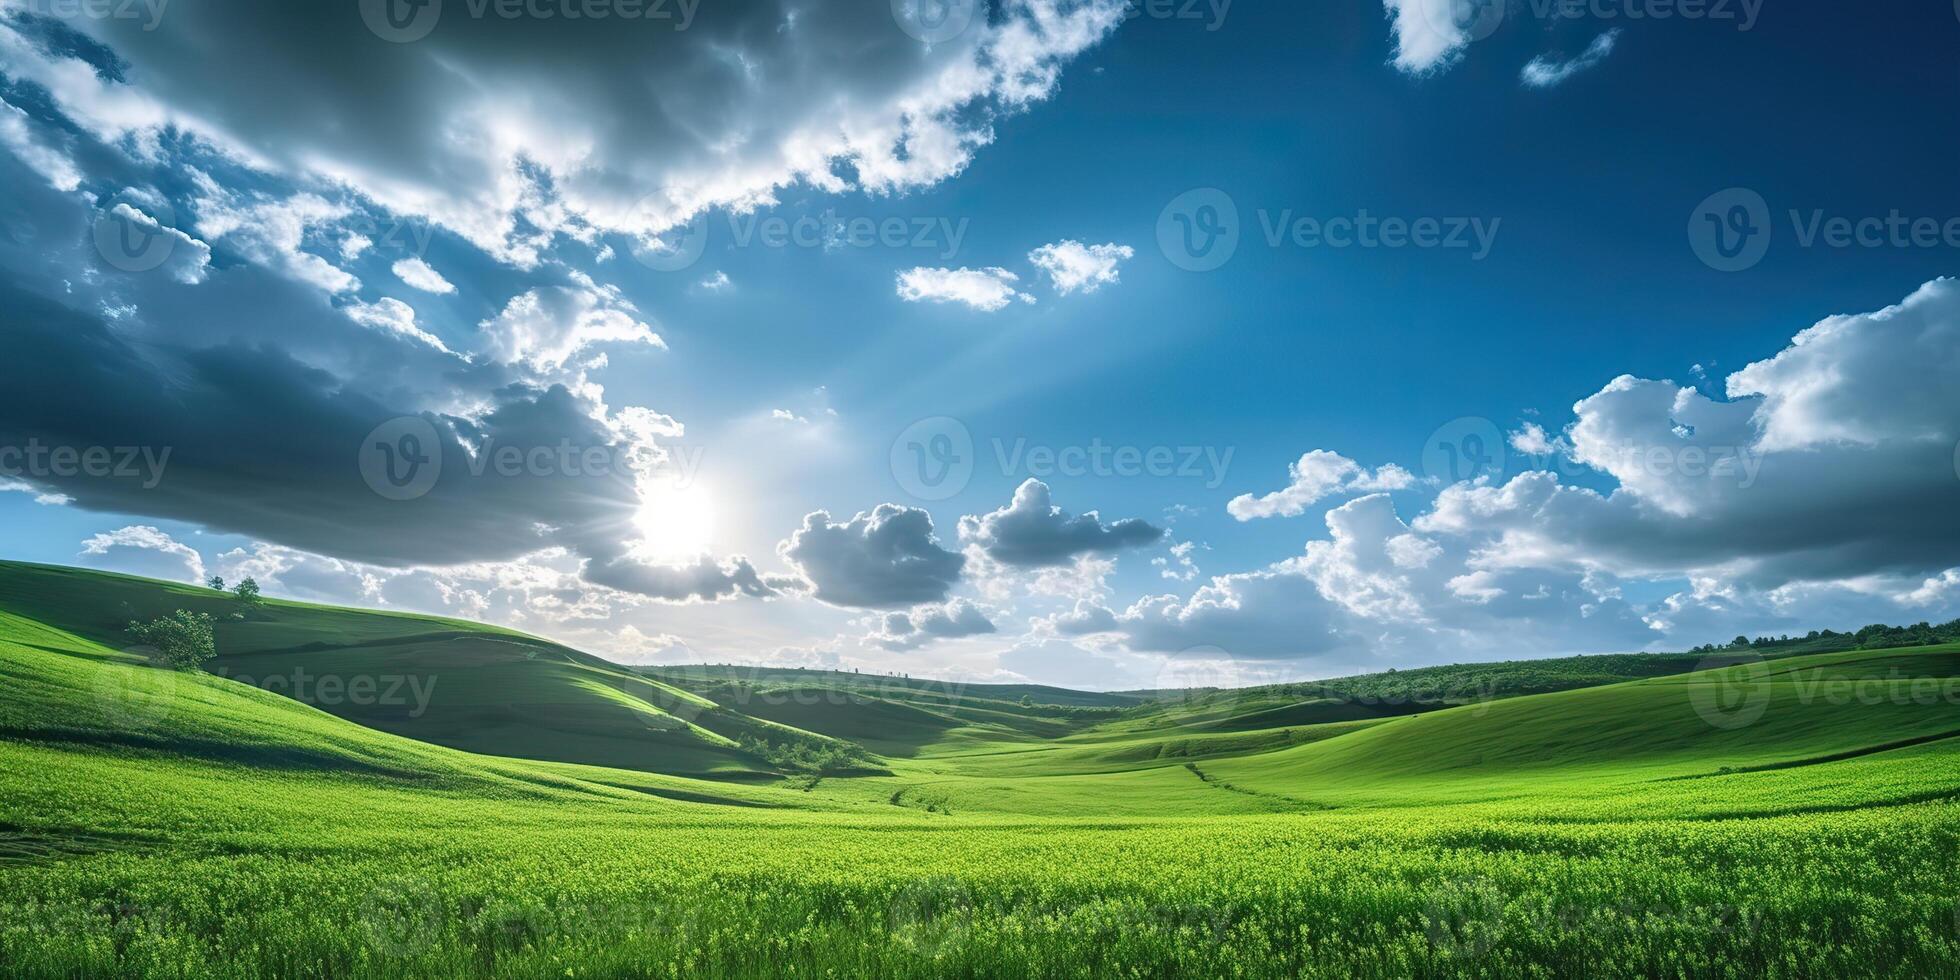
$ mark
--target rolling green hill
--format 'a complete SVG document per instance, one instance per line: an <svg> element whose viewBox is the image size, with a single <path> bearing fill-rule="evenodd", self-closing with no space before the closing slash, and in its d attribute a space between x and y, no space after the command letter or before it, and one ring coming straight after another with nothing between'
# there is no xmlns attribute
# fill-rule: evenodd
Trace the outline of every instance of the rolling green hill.
<svg viewBox="0 0 1960 980"><path fill-rule="evenodd" d="M213 615L218 655L209 672L290 696L367 727L474 752L660 772L751 779L774 779L783 769L749 746L830 745L826 737L742 714L602 659L522 633L458 620L273 600L246 603L216 590L84 570L0 562L0 608L114 650L130 646L126 625L181 609Z"/></svg>
<svg viewBox="0 0 1960 980"><path fill-rule="evenodd" d="M271 601L247 608L210 590L41 566L0 564L0 976L475 976L1534 976L1960 975L1952 873L1960 855L1960 645L1824 653L1462 704L1374 703L1319 687L1040 699L1040 692L696 669L639 674L538 639L464 622ZM166 672L121 649L123 621L182 607L219 616L220 673ZM426 713L344 702L359 678L435 678ZM299 667L346 684L316 707L258 686ZM797 766L786 750L845 739L877 752L861 766ZM601 738L695 775L591 764Z"/></svg>
<svg viewBox="0 0 1960 980"><path fill-rule="evenodd" d="M1400 800L1495 800L1573 782L1596 794L1611 789L1634 795L1659 792L1658 784L1692 780L1731 781L1736 774L1798 769L1865 758L1913 759L1926 750L1944 756L1960 734L1960 644L1916 649L1818 654L1487 704L1403 718L1340 739L1251 759L1233 759L1205 771L1242 788L1344 806Z"/></svg>

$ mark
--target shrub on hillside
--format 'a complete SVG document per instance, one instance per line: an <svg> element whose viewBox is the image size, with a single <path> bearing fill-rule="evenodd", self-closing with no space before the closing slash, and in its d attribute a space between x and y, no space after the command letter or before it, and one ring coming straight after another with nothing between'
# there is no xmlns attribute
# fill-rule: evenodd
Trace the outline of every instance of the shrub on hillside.
<svg viewBox="0 0 1960 980"><path fill-rule="evenodd" d="M216 655L212 619L209 615L179 609L173 613L147 622L131 621L127 631L151 651L150 656L158 665L178 670L194 670Z"/></svg>

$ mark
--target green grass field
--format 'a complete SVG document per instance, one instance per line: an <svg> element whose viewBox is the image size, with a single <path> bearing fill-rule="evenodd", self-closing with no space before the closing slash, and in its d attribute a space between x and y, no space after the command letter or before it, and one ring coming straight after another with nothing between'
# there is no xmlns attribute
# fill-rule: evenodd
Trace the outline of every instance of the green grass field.
<svg viewBox="0 0 1960 980"><path fill-rule="evenodd" d="M722 667L634 671L540 640L466 622L268 601L249 608L210 590L44 566L0 564L0 975L28 977L1309 976L1960 976L1960 646L1802 654L1699 671L1681 658L1591 658L1250 690L1112 693ZM220 657L202 674L163 672L124 652L123 623L181 607L214 613ZM311 705L263 685L310 675Z"/></svg>

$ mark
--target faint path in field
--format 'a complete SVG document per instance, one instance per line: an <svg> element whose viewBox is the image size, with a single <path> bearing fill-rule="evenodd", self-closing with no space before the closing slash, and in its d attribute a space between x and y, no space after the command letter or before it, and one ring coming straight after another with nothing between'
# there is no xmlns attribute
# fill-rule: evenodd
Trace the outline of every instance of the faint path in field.
<svg viewBox="0 0 1960 980"><path fill-rule="evenodd" d="M928 812L946 815L951 815L953 811L944 801L935 801L909 802L905 799L906 793L922 788L919 786L905 786L890 794L889 803L894 806L916 809Z"/></svg>
<svg viewBox="0 0 1960 980"><path fill-rule="evenodd" d="M1203 771L1196 763L1187 763L1183 766L1207 786L1258 798L1282 801L1297 807L1320 811L1337 809L1334 805L1305 800L1290 796L1245 788L1226 782Z"/></svg>

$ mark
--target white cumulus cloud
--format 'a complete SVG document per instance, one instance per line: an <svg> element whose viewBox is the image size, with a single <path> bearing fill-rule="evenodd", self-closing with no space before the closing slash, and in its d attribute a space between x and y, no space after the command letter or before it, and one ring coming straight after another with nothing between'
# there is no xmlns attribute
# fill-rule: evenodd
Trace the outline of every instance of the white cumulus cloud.
<svg viewBox="0 0 1960 980"><path fill-rule="evenodd" d="M1044 245L1029 253L1028 260L1045 274L1058 294L1067 295L1076 291L1093 292L1106 284L1119 283L1119 265L1134 256L1134 249L1129 246L1110 243L1087 246L1072 239L1057 243Z"/></svg>
<svg viewBox="0 0 1960 980"><path fill-rule="evenodd" d="M407 285L422 291L435 294L453 294L457 288L452 284L423 259L411 256L395 262L392 267L393 274Z"/></svg>
<svg viewBox="0 0 1960 980"><path fill-rule="evenodd" d="M1290 481L1286 488L1259 496L1248 494L1238 496L1227 504L1228 513L1242 522L1263 518L1298 516L1316 502L1340 493L1360 493L1407 489L1416 483L1414 475L1400 466L1387 464L1372 472L1344 455L1324 450L1312 450L1289 466Z"/></svg>
<svg viewBox="0 0 1960 980"><path fill-rule="evenodd" d="M899 272L897 283L897 296L909 302L957 303L985 312L995 312L1015 301L1032 304L1034 298L1016 288L1019 277L1006 269L995 267L979 269L962 268L954 269L919 267Z"/></svg>

